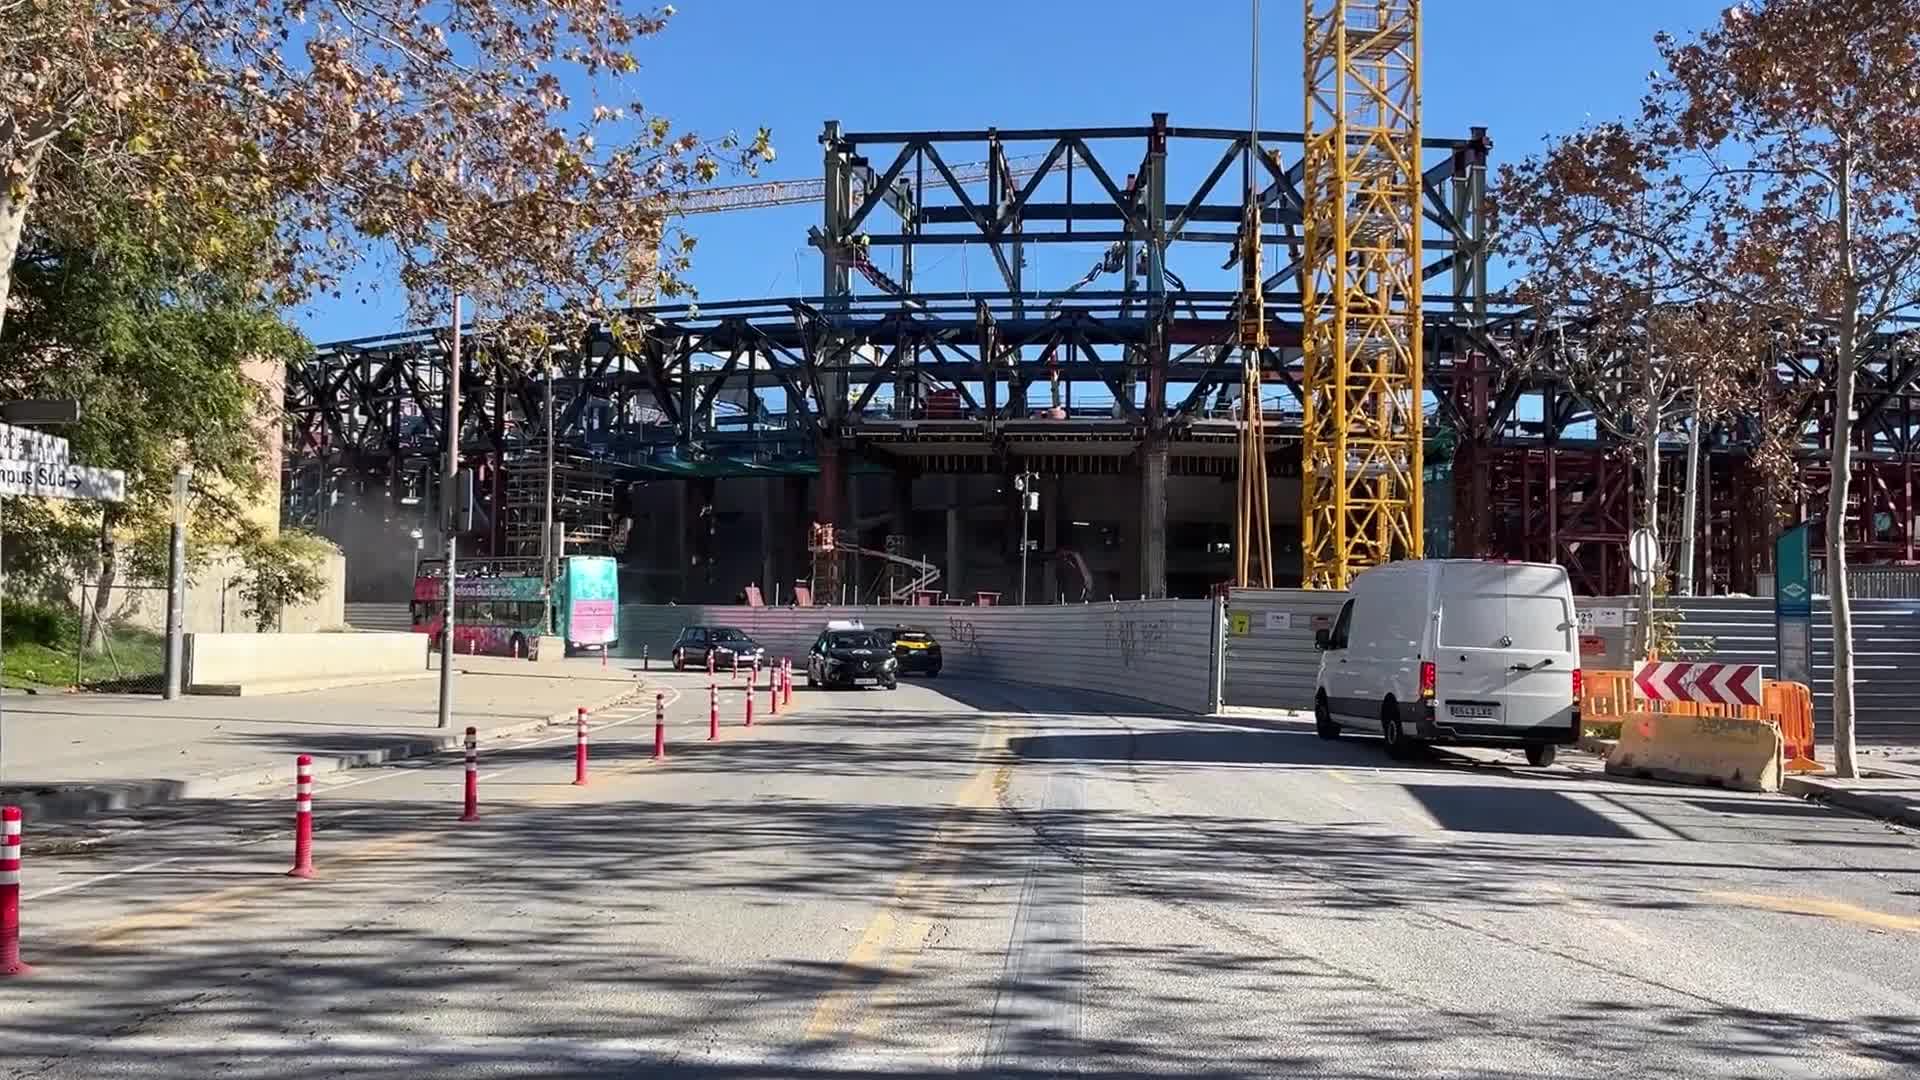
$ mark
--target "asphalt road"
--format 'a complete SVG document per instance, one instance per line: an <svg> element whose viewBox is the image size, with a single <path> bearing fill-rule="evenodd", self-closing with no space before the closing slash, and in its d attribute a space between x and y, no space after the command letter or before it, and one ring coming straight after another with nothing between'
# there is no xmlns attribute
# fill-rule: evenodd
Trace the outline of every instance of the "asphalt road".
<svg viewBox="0 0 1920 1080"><path fill-rule="evenodd" d="M1371 739L1322 743L1308 730L1144 716L1088 696L943 679L890 692L796 692L794 710L743 731L737 689L723 695L724 739L706 744L704 676L673 676L669 760L651 763L651 708L601 718L588 787L573 787L570 733L487 748L481 822L459 825L460 762L446 758L328 776L316 794L318 880L289 881L286 801L189 803L116 823L85 852L36 851L29 822L24 949L37 974L0 984L0 1074L15 1077L901 1077L956 1070L980 1075L1432 1077L1870 1077L1920 1074L1920 856L1914 835L1787 798L1609 780L1584 768L1529 769L1512 758L1479 753L1392 764Z"/></svg>

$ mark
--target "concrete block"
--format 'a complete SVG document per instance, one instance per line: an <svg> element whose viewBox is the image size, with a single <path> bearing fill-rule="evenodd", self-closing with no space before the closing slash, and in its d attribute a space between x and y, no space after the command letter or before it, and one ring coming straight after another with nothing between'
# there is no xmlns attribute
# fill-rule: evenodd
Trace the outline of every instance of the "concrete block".
<svg viewBox="0 0 1920 1080"><path fill-rule="evenodd" d="M566 658L565 638L555 635L542 635L534 639L530 659L534 663L546 665L558 664Z"/></svg>
<svg viewBox="0 0 1920 1080"><path fill-rule="evenodd" d="M1606 770L1609 774L1645 777L1753 791L1780 791L1783 768L1783 741L1777 728L1769 722L1723 717L1635 713L1622 726L1621 737L1607 757Z"/></svg>
<svg viewBox="0 0 1920 1080"><path fill-rule="evenodd" d="M297 634L196 634L185 635L185 680L189 693L233 696L293 692L425 676L427 635L412 633Z"/></svg>

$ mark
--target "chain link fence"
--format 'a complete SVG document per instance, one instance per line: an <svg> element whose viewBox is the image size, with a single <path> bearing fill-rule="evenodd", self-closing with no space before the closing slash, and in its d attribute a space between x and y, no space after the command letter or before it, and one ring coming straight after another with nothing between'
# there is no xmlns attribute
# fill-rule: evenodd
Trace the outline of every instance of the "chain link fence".
<svg viewBox="0 0 1920 1080"><path fill-rule="evenodd" d="M77 689L99 692L160 693L164 684L166 590L162 587L117 583L102 589L97 581L76 581L28 595L7 597L0 627L0 665L6 687L44 691Z"/></svg>

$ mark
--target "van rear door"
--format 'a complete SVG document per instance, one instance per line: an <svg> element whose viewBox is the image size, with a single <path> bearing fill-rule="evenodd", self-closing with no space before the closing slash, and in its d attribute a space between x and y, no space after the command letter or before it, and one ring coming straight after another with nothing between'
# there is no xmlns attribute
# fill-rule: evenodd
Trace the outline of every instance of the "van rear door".
<svg viewBox="0 0 1920 1080"><path fill-rule="evenodd" d="M1528 729L1571 724L1575 621L1565 571L1553 565L1451 562L1443 564L1436 652L1436 721L1443 725L1507 729L1516 733Z"/></svg>

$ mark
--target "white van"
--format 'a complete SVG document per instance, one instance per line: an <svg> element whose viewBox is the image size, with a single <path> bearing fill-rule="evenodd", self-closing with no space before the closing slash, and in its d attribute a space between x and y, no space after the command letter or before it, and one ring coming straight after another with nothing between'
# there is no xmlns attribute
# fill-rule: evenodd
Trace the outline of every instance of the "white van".
<svg viewBox="0 0 1920 1080"><path fill-rule="evenodd" d="M1322 651L1315 701L1316 727L1321 738L1334 739L1344 730L1382 733L1391 756L1402 757L1429 743L1524 748L1529 763L1542 767L1554 761L1556 746L1577 743L1580 730L1578 699L1580 680L1574 600L1566 571L1556 564L1451 559L1395 562L1356 574L1333 627L1316 632L1316 647Z"/></svg>

